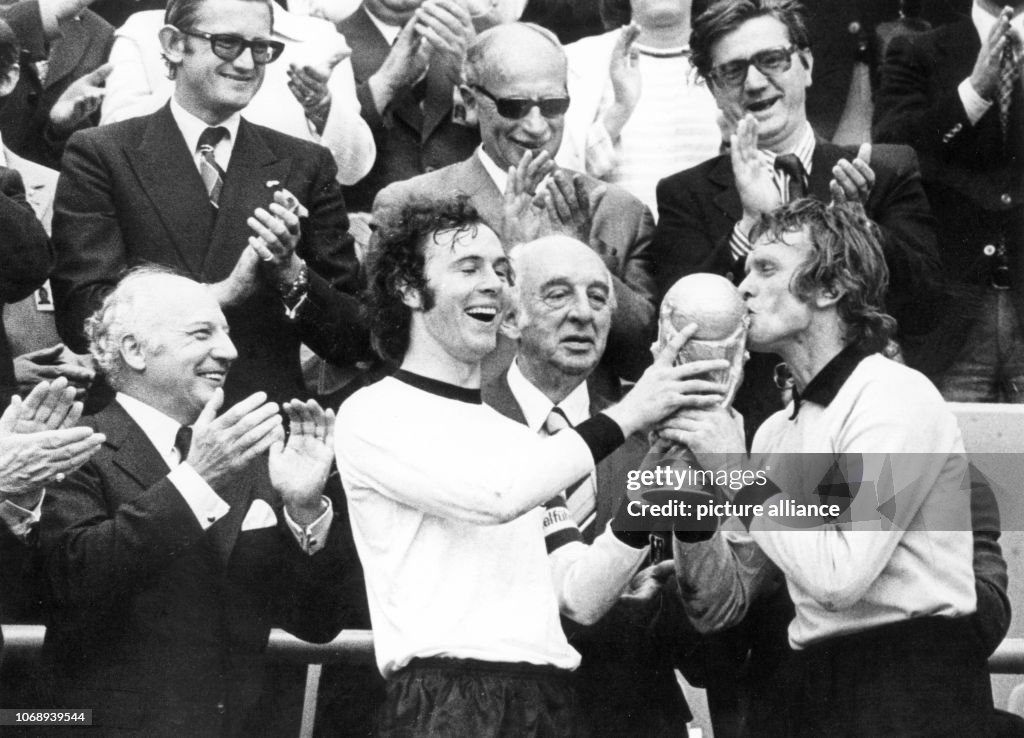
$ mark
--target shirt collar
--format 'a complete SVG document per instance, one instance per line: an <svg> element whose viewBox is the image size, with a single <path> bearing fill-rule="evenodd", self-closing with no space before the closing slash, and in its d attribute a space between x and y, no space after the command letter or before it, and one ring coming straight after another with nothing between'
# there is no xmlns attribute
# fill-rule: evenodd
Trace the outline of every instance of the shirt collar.
<svg viewBox="0 0 1024 738"><path fill-rule="evenodd" d="M423 391L448 399L473 404L482 404L481 392L479 388L474 389L462 387L439 380L413 373L399 368L391 377Z"/></svg>
<svg viewBox="0 0 1024 738"><path fill-rule="evenodd" d="M491 178L500 193L504 193L507 185L508 173L500 168L483 148L481 144L477 149L476 153L480 160L485 170Z"/></svg>
<svg viewBox="0 0 1024 738"><path fill-rule="evenodd" d="M811 172L812 160L816 142L814 131L809 122L805 122L803 132L793 151L787 153L792 153L797 156L804 168L805 173L809 176ZM759 149L760 153L773 168L778 153L769 151L765 149Z"/></svg>
<svg viewBox="0 0 1024 738"><path fill-rule="evenodd" d="M9 166L7 159L6 152L3 144L2 135L0 135L0 166Z"/></svg>
<svg viewBox="0 0 1024 738"><path fill-rule="evenodd" d="M197 149L200 136L206 128L212 127L183 108L172 95L170 102L170 111L176 123L184 138L190 152L195 153ZM237 136L241 115L237 112L216 125L223 127L228 131L228 135L223 141L232 149Z"/></svg>
<svg viewBox="0 0 1024 738"><path fill-rule="evenodd" d="M388 45L392 46L397 38L403 27L397 25L393 25L386 23L377 17L364 6L367 15L381 34Z"/></svg>
<svg viewBox="0 0 1024 738"><path fill-rule="evenodd" d="M534 432L539 432L544 425L552 409L555 404L538 388L523 375L516 359L510 366L508 372L508 381L511 392L522 410L528 426ZM587 384L584 380L564 399L557 405L565 414L571 424L575 426L590 417L590 401Z"/></svg>
<svg viewBox="0 0 1024 738"><path fill-rule="evenodd" d="M972 3L971 18L983 44L990 34L996 22L997 17L991 14L975 2ZM1020 36L1024 38L1024 12L1013 18L1010 23L1011 28L1015 29Z"/></svg>
<svg viewBox="0 0 1024 738"><path fill-rule="evenodd" d="M176 435L181 425L176 421L157 409L138 399L118 391L115 399L135 422L169 465L174 466L177 458L173 455Z"/></svg>
<svg viewBox="0 0 1024 738"><path fill-rule="evenodd" d="M801 394L794 385L792 392L794 408L790 420L796 419L802 402L811 402L822 407L827 407L835 397L862 360L872 354L855 343L847 346L827 363L812 379Z"/></svg>

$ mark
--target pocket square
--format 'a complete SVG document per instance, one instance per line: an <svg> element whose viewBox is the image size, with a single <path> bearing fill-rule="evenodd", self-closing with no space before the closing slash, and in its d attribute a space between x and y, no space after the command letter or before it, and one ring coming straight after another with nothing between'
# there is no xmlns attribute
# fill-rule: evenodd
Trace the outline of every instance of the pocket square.
<svg viewBox="0 0 1024 738"><path fill-rule="evenodd" d="M255 499L246 514L241 527L241 531L253 530L277 526L277 518L271 506L265 501L261 499Z"/></svg>

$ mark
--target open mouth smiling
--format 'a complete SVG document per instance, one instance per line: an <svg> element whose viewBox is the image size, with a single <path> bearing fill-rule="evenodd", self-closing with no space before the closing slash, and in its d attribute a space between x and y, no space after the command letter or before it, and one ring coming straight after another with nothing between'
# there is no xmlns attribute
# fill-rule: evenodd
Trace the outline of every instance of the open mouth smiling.
<svg viewBox="0 0 1024 738"><path fill-rule="evenodd" d="M468 308L465 312L471 317L478 321L485 323L490 323L496 318L498 311L497 306L477 306Z"/></svg>
<svg viewBox="0 0 1024 738"><path fill-rule="evenodd" d="M746 108L749 112L757 114L768 110L781 98L777 97L769 97L771 98L766 98L747 104Z"/></svg>

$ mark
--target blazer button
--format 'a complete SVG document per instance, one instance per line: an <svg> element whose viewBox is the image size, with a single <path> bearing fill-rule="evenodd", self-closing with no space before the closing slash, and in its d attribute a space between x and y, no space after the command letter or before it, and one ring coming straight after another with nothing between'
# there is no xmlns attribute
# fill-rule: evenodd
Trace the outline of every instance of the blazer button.
<svg viewBox="0 0 1024 738"><path fill-rule="evenodd" d="M1011 194L1007 193L1003 193L1000 199L1002 204L1006 206L1012 205L1013 201Z"/></svg>
<svg viewBox="0 0 1024 738"><path fill-rule="evenodd" d="M996 254L996 247L991 244L986 244L982 250L984 255L990 257Z"/></svg>
<svg viewBox="0 0 1024 738"><path fill-rule="evenodd" d="M219 701L216 706L217 713L222 715L226 713L226 706L224 701Z"/></svg>

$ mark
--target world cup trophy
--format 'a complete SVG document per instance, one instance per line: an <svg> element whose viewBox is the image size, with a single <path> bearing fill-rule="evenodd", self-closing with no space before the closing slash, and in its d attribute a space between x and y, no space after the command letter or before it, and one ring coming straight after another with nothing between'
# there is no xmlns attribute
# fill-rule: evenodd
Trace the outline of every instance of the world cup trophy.
<svg viewBox="0 0 1024 738"><path fill-rule="evenodd" d="M684 344L675 360L676 365L699 360L726 359L729 367L707 373L706 379L726 386L720 406L729 409L743 377L749 316L741 294L731 282L723 277L708 273L696 273L678 280L665 295L660 306L658 339L654 349L661 350L681 330L691 323L698 326L697 332ZM645 466L668 466L681 473L702 469L693 452L684 445L655 436ZM646 501L657 502L674 499L697 505L716 500L714 485L693 481L670 489L652 490L642 496ZM717 520L700 523L691 518L676 520L677 529L690 530L715 529ZM686 414L689 410L681 409L678 414Z"/></svg>
<svg viewBox="0 0 1024 738"><path fill-rule="evenodd" d="M708 373L704 378L726 386L720 406L729 410L743 377L749 316L740 292L728 279L711 273L696 273L678 280L666 293L660 307L657 342L651 349L657 356L687 324L697 324L698 330L681 348L675 360L675 365L701 360L726 359L729 367ZM718 495L692 451L684 445L659 436L655 433L652 437L651 449L641 466L641 471L672 470L672 482L658 481L644 491L634 488L633 495L639 494L640 501L664 508L665 504L684 503L682 509L696 510L698 505L715 501ZM702 532L717 529L718 520L662 512L656 517L639 517L618 516L612 526L619 530L668 530ZM637 582L650 574L646 568L637 575ZM700 471L700 476L688 474L691 470ZM677 414L684 415L691 410L682 409Z"/></svg>
<svg viewBox="0 0 1024 738"><path fill-rule="evenodd" d="M661 303L656 350L662 349L681 329L694 322L699 329L682 348L676 360L676 365L698 360L725 359L730 362L729 368L709 373L707 379L726 385L727 390L721 403L723 407L730 407L743 377L743 366L746 356L745 349L749 318L743 299L737 288L726 278L711 273L695 273L680 279L668 290Z"/></svg>

